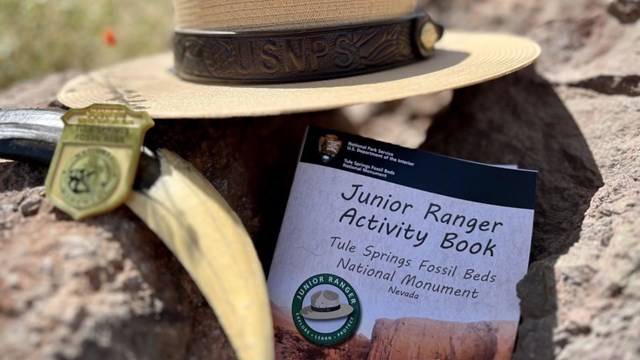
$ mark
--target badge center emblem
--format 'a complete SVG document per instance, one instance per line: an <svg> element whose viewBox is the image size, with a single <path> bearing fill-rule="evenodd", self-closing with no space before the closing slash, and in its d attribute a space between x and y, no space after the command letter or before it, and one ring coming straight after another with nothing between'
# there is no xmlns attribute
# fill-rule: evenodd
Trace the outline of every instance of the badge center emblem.
<svg viewBox="0 0 640 360"><path fill-rule="evenodd" d="M111 195L117 186L120 176L119 166L116 158L109 152L101 148L88 148L76 154L63 171L63 179L60 183L60 192L67 202L79 208L91 206L103 201Z"/></svg>

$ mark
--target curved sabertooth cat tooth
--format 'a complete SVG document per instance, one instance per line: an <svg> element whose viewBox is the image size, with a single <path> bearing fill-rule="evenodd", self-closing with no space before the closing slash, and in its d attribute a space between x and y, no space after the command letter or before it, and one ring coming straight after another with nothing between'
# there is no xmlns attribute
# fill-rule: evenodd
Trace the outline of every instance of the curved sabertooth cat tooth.
<svg viewBox="0 0 640 360"><path fill-rule="evenodd" d="M136 189L125 204L155 232L177 257L195 281L214 310L238 358L242 360L274 359L274 341L272 321L264 273L252 242L240 220L223 198L205 178L187 162L172 152L163 149L156 151L160 169L159 177L148 188Z"/></svg>

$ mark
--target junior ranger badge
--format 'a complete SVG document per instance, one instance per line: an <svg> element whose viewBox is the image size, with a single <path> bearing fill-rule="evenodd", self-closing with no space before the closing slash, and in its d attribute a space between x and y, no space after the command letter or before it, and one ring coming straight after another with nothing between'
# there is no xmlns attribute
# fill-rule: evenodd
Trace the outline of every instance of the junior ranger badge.
<svg viewBox="0 0 640 360"><path fill-rule="evenodd" d="M117 207L126 201L130 194L137 169L143 139L146 131L155 124L147 113L133 111L121 105L95 104L83 109L71 109L62 116L65 126L55 151L45 184L47 195L55 206L77 220L107 212Z"/></svg>

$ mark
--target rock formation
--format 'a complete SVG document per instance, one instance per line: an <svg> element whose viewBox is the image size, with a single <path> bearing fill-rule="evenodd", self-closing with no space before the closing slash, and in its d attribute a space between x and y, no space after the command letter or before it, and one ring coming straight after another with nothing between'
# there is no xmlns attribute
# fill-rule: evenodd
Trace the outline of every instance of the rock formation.
<svg viewBox="0 0 640 360"><path fill-rule="evenodd" d="M491 82L456 91L448 110L437 118L421 148L444 154L490 163L514 163L540 171L530 270L518 287L522 313L514 359L634 359L640 357L640 129L640 52L640 4L635 0L524 1L520 0L430 0L430 11L447 26L481 30L511 31L540 41L544 54L534 67ZM135 359L234 358L216 319L190 278L157 238L125 208L79 224L53 208L41 191L47 166L20 162L0 162L0 353L9 358L72 358ZM450 93L438 96L339 111L257 119L233 119L218 121L162 121L148 133L147 145L168 147L194 164L220 191L248 228L264 263L268 269L305 126L311 122L326 127L356 131L409 146L419 146L434 115L449 101ZM64 74L0 92L0 108L55 105L53 98Z"/></svg>
<svg viewBox="0 0 640 360"><path fill-rule="evenodd" d="M449 111L435 123L423 148L441 153L485 162L514 163L540 171L530 271L518 288L523 318L514 355L515 359L632 359L640 356L640 245L640 126L637 121L640 110L640 54L638 50L640 39L639 2L592 0L523 2L518 0L486 1L431 1L431 8L445 24L479 30L511 31L532 37L542 45L543 53L535 67L505 78L456 92Z"/></svg>
<svg viewBox="0 0 640 360"><path fill-rule="evenodd" d="M452 322L415 318L394 319L378 319L374 327L371 342L371 350L368 356L367 360L377 360L386 359L391 360L414 359L479 359L509 359L513 350L513 344L517 323L509 322L486 322L466 323Z"/></svg>

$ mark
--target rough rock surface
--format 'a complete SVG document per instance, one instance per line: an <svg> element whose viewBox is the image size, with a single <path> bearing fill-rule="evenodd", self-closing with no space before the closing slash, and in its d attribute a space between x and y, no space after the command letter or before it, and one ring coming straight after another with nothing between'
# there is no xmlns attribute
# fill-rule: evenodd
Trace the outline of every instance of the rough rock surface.
<svg viewBox="0 0 640 360"><path fill-rule="evenodd" d="M640 97L640 20L637 0L575 0L526 2L522 0L430 0L435 17L452 27L516 32L539 40L544 52L536 66L492 82L456 91L449 107L431 127L423 149L483 162L510 163L540 170L538 194L530 270L518 288L523 314L514 355L518 359L634 359L640 357ZM9 358L140 358L233 358L233 354L213 314L189 277L157 238L125 208L79 224L54 209L41 193L46 166L0 161L0 353ZM238 213L251 234L266 268L273 250L304 129L308 123L354 131L409 146L421 144L434 115L449 102L450 94L323 113L256 119L235 119L220 121L165 121L148 133L147 144L167 147L189 160L209 178ZM0 107L47 106L65 74L0 92Z"/></svg>
<svg viewBox="0 0 640 360"><path fill-rule="evenodd" d="M543 53L535 68L495 81L456 92L449 111L431 128L424 149L484 162L517 163L522 167L540 170L536 214L530 272L518 287L523 317L515 352L515 359L634 359L640 357L640 198L640 68L638 2L593 0L524 2L519 0L489 1L431 1L431 8L447 25L472 29L509 31L533 37L542 45Z"/></svg>
<svg viewBox="0 0 640 360"><path fill-rule="evenodd" d="M217 358L233 358L233 354L215 318L193 282L161 242L127 210L123 209L93 220L77 223L58 211L44 198L43 184L46 168L23 163L0 163L0 291L0 345L3 358L12 359L132 358L145 359L178 359L211 355Z"/></svg>

